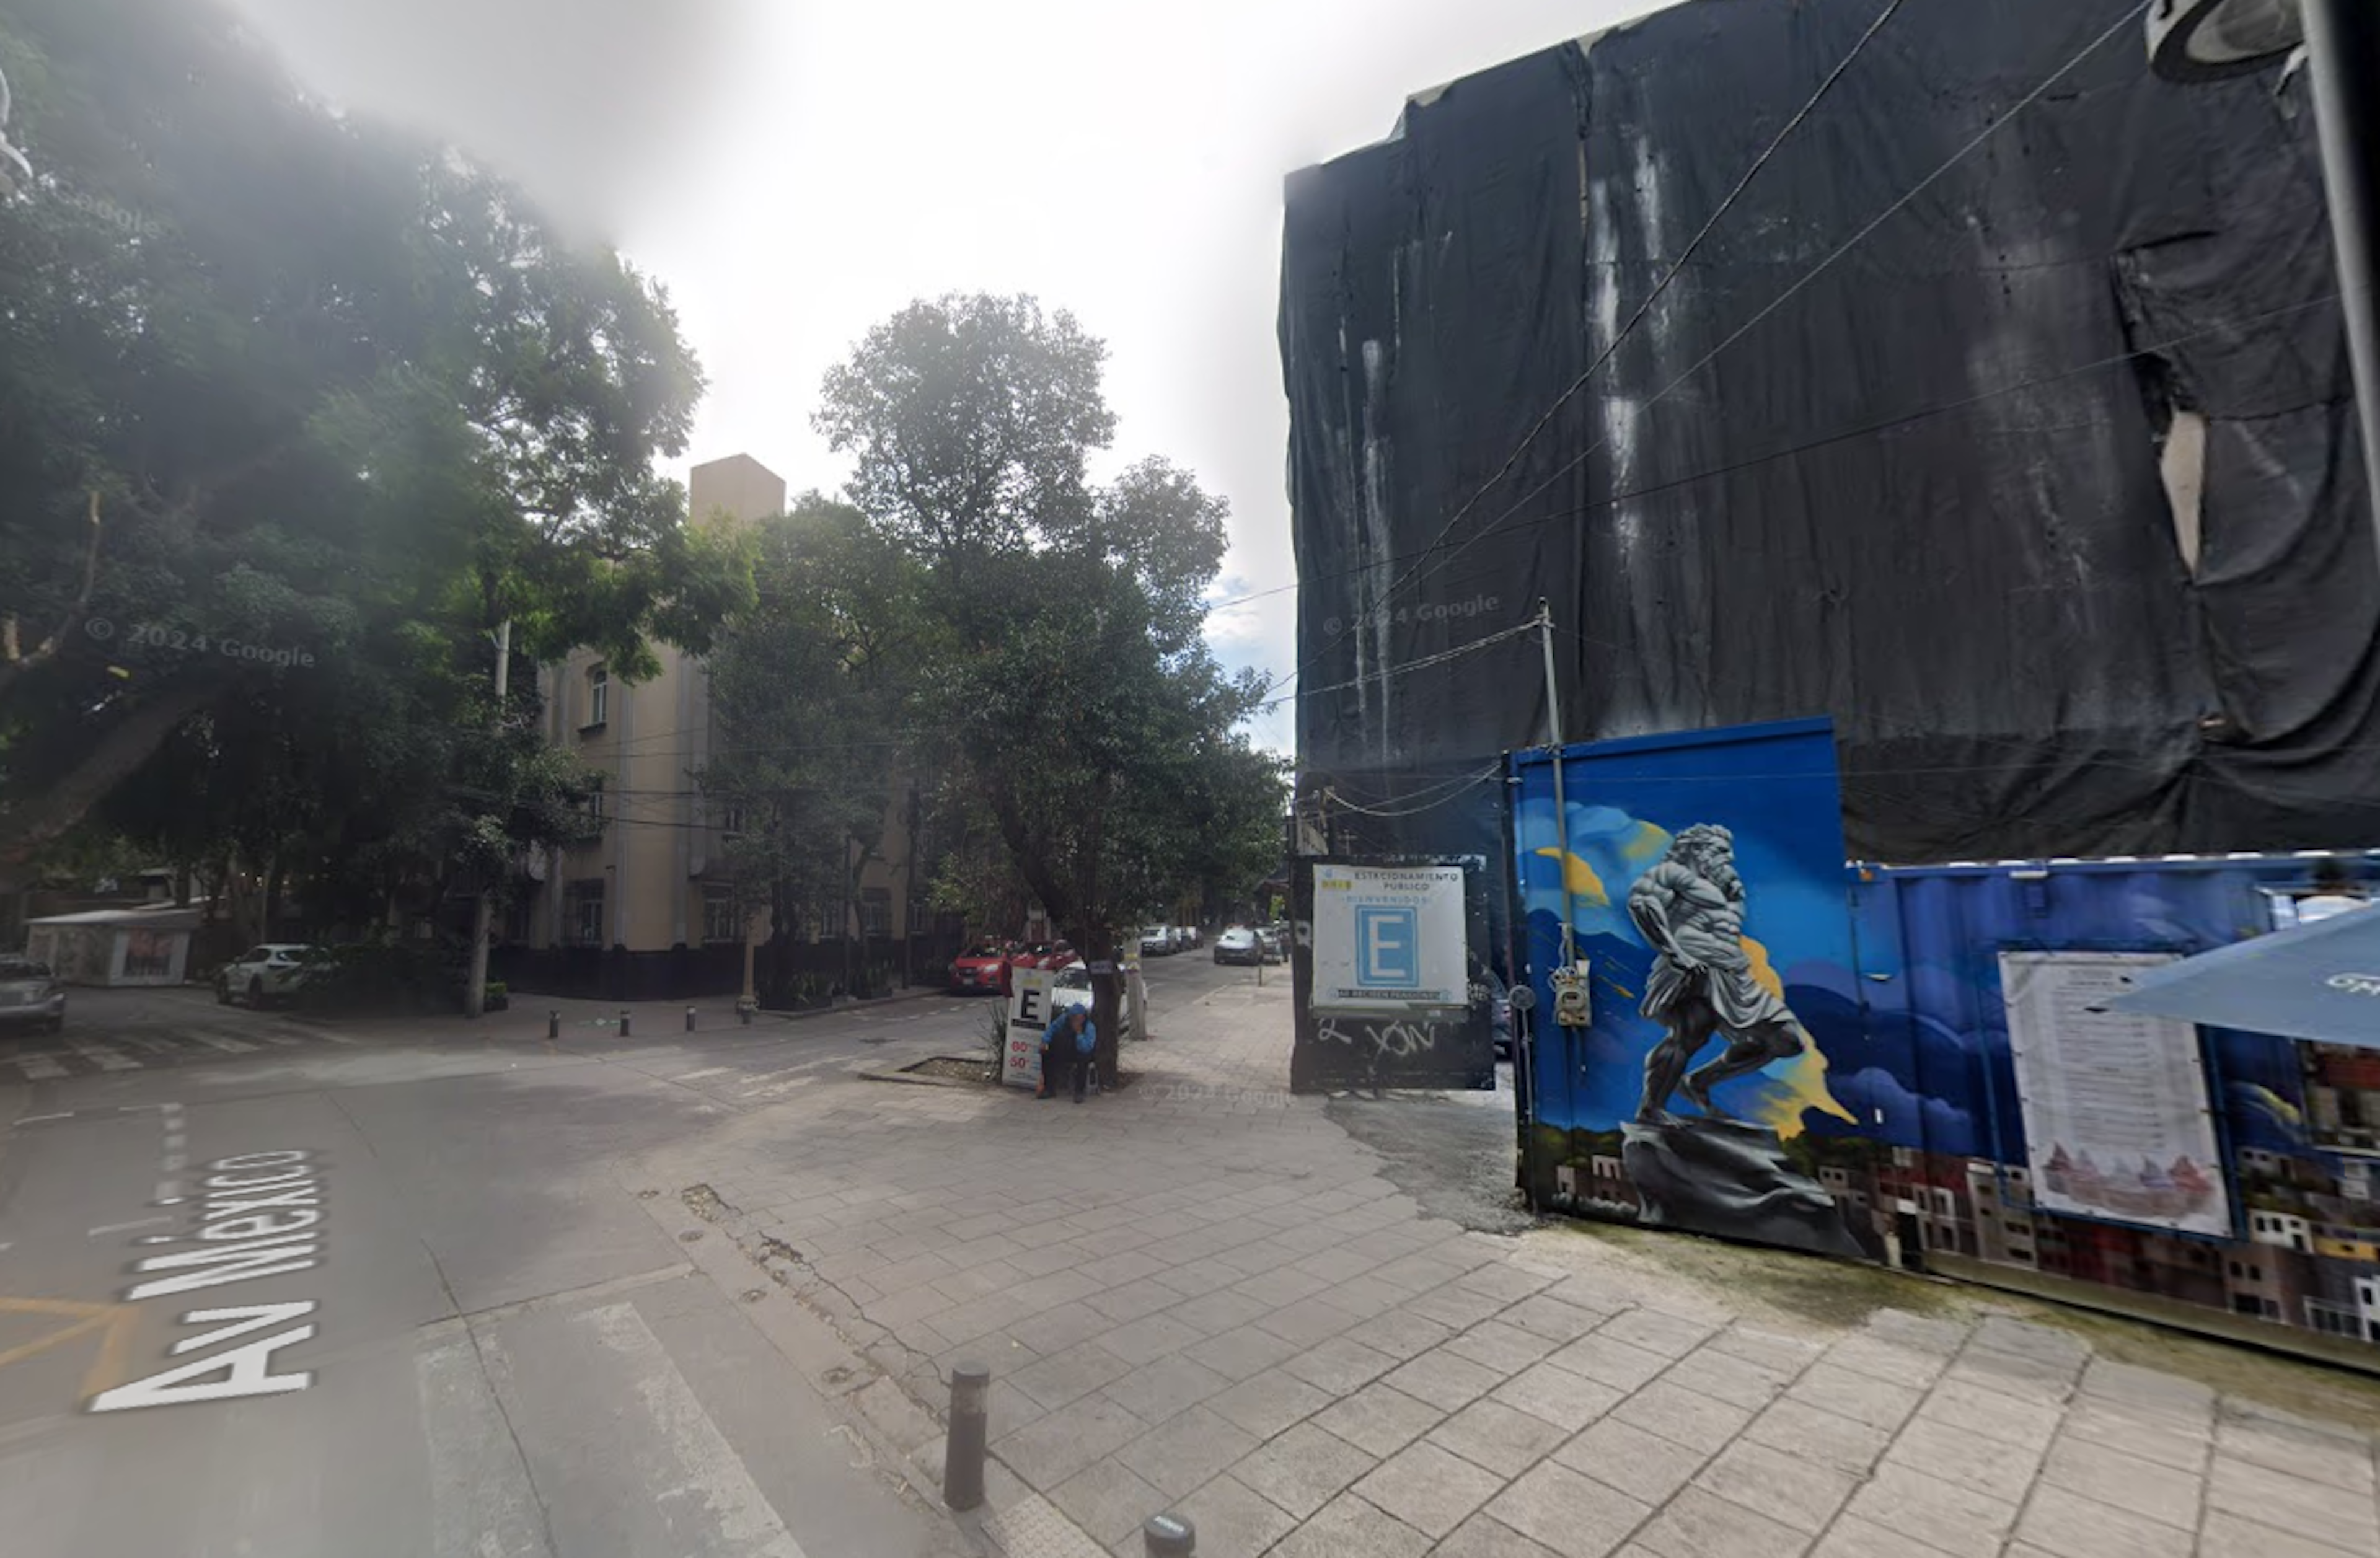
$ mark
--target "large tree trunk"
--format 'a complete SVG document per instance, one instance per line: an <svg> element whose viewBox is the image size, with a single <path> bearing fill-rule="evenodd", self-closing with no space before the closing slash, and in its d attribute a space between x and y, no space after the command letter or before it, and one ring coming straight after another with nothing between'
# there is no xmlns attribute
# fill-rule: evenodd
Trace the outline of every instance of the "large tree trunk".
<svg viewBox="0 0 2380 1558"><path fill-rule="evenodd" d="M43 794L12 811L0 825L0 895L31 886L38 853L70 831L89 811L141 765L182 723L212 702L224 686L219 680L193 677L168 684L134 708L106 732L74 768L51 784Z"/></svg>

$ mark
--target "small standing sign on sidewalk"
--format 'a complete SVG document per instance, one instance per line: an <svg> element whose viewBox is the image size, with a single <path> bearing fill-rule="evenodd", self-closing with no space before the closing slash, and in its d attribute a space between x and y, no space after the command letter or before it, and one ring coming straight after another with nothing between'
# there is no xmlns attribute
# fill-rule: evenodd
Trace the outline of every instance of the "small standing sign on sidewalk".
<svg viewBox="0 0 2380 1558"><path fill-rule="evenodd" d="M1056 976L1049 970L1026 969L1013 972L1001 1077L1006 1085L1039 1090L1041 1079L1040 1038L1050 1017L1050 993Z"/></svg>

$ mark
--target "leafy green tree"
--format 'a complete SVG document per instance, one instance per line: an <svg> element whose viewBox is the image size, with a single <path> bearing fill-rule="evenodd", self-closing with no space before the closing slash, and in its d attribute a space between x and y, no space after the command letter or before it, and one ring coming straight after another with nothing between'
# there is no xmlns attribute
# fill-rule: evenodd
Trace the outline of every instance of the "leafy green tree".
<svg viewBox="0 0 2380 1558"><path fill-rule="evenodd" d="M1005 848L1012 868L1070 940L1097 964L1113 964L1129 925L1218 872L1229 874L1277 839L1283 791L1279 767L1255 754L1237 727L1263 697L1257 677L1225 676L1204 647L1202 597L1224 554L1226 506L1184 472L1155 459L1133 467L1104 490L1088 481L1090 456L1110 443L1115 423L1099 387L1104 347L1063 311L1047 315L1032 298L972 296L917 302L868 334L847 363L830 373L816 425L855 461L852 500L917 567L918 673L910 705L922 747ZM1106 1074L1114 1075L1120 980L1095 974L1094 1000Z"/></svg>
<svg viewBox="0 0 2380 1558"><path fill-rule="evenodd" d="M290 84L224 10L182 0L15 0L0 22L0 63L18 90L17 128L40 158L37 187L0 207L0 892L108 797L163 762L140 829L172 840L178 858L260 849L341 880L415 881L436 847L482 886L516 847L552 835L543 812L576 784L518 737L533 722L533 664L582 644L599 648L623 681L652 673L654 640L704 650L714 625L750 601L748 560L735 536L686 524L681 490L653 474L654 458L682 451L701 378L662 292L610 253L569 249L516 193L448 152L331 115ZM507 623L518 674L496 699L489 635ZM204 782L220 804L179 808L163 792Z"/></svg>
<svg viewBox="0 0 2380 1558"><path fill-rule="evenodd" d="M723 632L709 663L720 749L697 777L710 807L733 815L738 826L723 849L742 902L769 906L771 943L783 947L807 915L826 908L844 935L845 989L853 983L850 934L860 868L878 852L903 745L897 729L916 645L912 566L856 509L813 493L754 527L756 604Z"/></svg>

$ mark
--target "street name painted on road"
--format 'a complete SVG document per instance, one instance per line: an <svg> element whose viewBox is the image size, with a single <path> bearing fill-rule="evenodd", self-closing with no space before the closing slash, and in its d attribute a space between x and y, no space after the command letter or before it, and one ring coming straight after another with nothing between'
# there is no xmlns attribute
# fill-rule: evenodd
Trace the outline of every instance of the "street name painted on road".
<svg viewBox="0 0 2380 1558"><path fill-rule="evenodd" d="M133 1266L140 1280L122 1295L127 1303L311 1269L319 1263L322 1191L306 1150L289 1150L235 1155L209 1163L193 1248L143 1258ZM101 1412L303 1391L312 1383L312 1371L273 1373L273 1354L314 1336L317 1327L310 1321L96 1394L87 1409ZM313 1314L315 1299L186 1311L179 1323L212 1328L174 1344L168 1355L179 1357Z"/></svg>

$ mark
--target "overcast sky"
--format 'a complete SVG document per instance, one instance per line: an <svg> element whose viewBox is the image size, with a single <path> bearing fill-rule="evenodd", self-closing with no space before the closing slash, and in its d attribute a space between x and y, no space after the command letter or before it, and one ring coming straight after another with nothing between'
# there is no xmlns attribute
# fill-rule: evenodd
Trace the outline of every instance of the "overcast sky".
<svg viewBox="0 0 2380 1558"><path fill-rule="evenodd" d="M1287 422L1274 333L1282 176L1385 136L1407 94L1657 6L1653 0L1211 0L1192 7L1151 7L1093 0L238 0L302 79L338 102L434 131L513 175L569 220L609 238L668 286L710 381L687 462L747 452L801 488L837 489L847 473L808 426L820 376L872 324L915 298L950 291L1027 291L1075 312L1111 347L1107 392L1122 420L1113 465L1153 452L1187 465L1232 505L1232 546L1218 594L1235 595L1293 582L1285 476ZM1294 593L1283 592L1210 619L1210 638L1225 661L1284 674L1293 665ZM1286 707L1258 725L1267 745L1292 746Z"/></svg>

